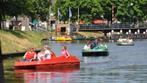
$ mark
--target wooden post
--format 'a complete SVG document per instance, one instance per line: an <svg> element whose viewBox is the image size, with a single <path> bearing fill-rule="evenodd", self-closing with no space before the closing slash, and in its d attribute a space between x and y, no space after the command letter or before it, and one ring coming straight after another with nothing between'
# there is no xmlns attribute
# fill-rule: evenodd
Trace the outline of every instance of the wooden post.
<svg viewBox="0 0 147 83"><path fill-rule="evenodd" d="M0 83L4 83L4 73L3 64L3 60L1 48L1 39L0 41Z"/></svg>

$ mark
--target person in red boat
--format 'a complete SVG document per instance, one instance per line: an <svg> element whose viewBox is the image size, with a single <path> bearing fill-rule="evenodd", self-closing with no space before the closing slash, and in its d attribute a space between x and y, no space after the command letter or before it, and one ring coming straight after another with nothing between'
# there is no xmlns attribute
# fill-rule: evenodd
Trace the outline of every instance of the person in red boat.
<svg viewBox="0 0 147 83"><path fill-rule="evenodd" d="M50 59L56 57L54 53L49 47L49 45L48 47L47 45L43 47L41 51L37 54L37 57L39 61L44 60Z"/></svg>
<svg viewBox="0 0 147 83"><path fill-rule="evenodd" d="M52 53L51 48L50 50L49 46L44 46L44 58L47 59L51 59Z"/></svg>
<svg viewBox="0 0 147 83"><path fill-rule="evenodd" d="M61 52L61 54L65 56L67 59L70 55L68 51L67 52L67 47L65 46L63 46Z"/></svg>
<svg viewBox="0 0 147 83"><path fill-rule="evenodd" d="M50 46L45 46L44 50L45 48L45 59L50 59L56 57L54 52L48 47Z"/></svg>
<svg viewBox="0 0 147 83"><path fill-rule="evenodd" d="M36 59L36 51L35 53L34 48L30 48L25 54L23 58L25 61L31 61Z"/></svg>
<svg viewBox="0 0 147 83"><path fill-rule="evenodd" d="M41 49L40 53L39 51L37 55L37 60L42 61L40 60L45 60L45 49L43 49L45 48Z"/></svg>

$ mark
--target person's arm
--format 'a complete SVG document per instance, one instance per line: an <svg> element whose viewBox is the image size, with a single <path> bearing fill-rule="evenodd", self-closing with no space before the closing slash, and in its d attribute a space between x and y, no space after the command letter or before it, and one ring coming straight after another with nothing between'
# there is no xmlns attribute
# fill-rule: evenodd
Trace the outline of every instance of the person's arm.
<svg viewBox="0 0 147 83"><path fill-rule="evenodd" d="M33 59L35 60L37 58L37 54L35 52L34 55Z"/></svg>
<svg viewBox="0 0 147 83"><path fill-rule="evenodd" d="M40 52L37 54L37 58L40 62L41 61Z"/></svg>
<svg viewBox="0 0 147 83"><path fill-rule="evenodd" d="M23 59L25 59L27 54L27 52L26 52L23 57Z"/></svg>
<svg viewBox="0 0 147 83"><path fill-rule="evenodd" d="M51 57L56 57L55 53L52 51L51 52Z"/></svg>
<svg viewBox="0 0 147 83"><path fill-rule="evenodd" d="M66 50L66 56L70 56L69 52Z"/></svg>

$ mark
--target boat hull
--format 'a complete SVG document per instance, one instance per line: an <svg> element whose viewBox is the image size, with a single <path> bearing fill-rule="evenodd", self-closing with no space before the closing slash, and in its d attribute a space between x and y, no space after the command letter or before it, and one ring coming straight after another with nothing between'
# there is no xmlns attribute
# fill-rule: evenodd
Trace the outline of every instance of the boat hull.
<svg viewBox="0 0 147 83"><path fill-rule="evenodd" d="M82 51L82 55L85 56L107 56L108 54L108 49L104 48L106 49L102 48L97 48L99 49L89 49L87 50L83 49Z"/></svg>
<svg viewBox="0 0 147 83"><path fill-rule="evenodd" d="M108 56L109 52L108 54L108 51L96 51L94 52L82 52L82 56Z"/></svg>
<svg viewBox="0 0 147 83"><path fill-rule="evenodd" d="M107 56L108 54L108 50L107 45L103 44L101 44L97 46L91 49L92 48L83 48L82 52L82 56Z"/></svg>
<svg viewBox="0 0 147 83"><path fill-rule="evenodd" d="M123 43L117 42L116 44L119 46L134 46L134 43Z"/></svg>
<svg viewBox="0 0 147 83"><path fill-rule="evenodd" d="M58 57L42 61L33 61L29 62L25 61L26 62L22 61L16 61L14 66L16 70L17 69L29 69L44 70L51 70L59 68L59 69L64 68L70 67L68 68L73 67L78 67L76 68L80 67L80 60L74 56L70 56L67 58L64 56L60 56Z"/></svg>
<svg viewBox="0 0 147 83"><path fill-rule="evenodd" d="M116 44L120 46L133 46L134 45L134 41L131 39L125 38L121 38L117 40Z"/></svg>

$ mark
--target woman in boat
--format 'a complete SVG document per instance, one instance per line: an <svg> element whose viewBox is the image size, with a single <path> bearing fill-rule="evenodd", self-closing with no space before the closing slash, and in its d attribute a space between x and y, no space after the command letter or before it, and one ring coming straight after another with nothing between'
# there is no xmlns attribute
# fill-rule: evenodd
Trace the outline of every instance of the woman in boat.
<svg viewBox="0 0 147 83"><path fill-rule="evenodd" d="M29 49L25 54L23 58L23 60L27 61L31 61L36 59L37 58L36 53L34 50L34 48L29 48Z"/></svg>
<svg viewBox="0 0 147 83"><path fill-rule="evenodd" d="M45 52L45 59L50 59L54 57L56 57L54 52L47 46L45 46L44 49L45 49L44 54Z"/></svg>
<svg viewBox="0 0 147 83"><path fill-rule="evenodd" d="M44 60L45 60L45 49L43 48L39 53L38 51L37 58L39 61Z"/></svg>
<svg viewBox="0 0 147 83"><path fill-rule="evenodd" d="M68 51L67 52L67 47L65 46L63 46L61 51L62 55L64 55L67 59L70 55Z"/></svg>
<svg viewBox="0 0 147 83"><path fill-rule="evenodd" d="M50 59L54 57L55 57L55 55L53 51L51 51L51 50L48 46L44 46L44 48L39 52L37 56L39 61L42 60Z"/></svg>

